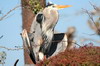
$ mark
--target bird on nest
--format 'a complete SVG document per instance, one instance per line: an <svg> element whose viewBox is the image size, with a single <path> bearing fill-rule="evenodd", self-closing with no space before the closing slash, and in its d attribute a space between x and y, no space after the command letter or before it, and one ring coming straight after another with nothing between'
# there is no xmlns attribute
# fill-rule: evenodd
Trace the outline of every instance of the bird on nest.
<svg viewBox="0 0 100 66"><path fill-rule="evenodd" d="M71 5L60 5L54 4L50 2L49 2L42 12L37 13L33 21L31 27L29 35L25 29L24 29L22 33L22 38L25 45L28 49L29 50L27 50L33 62L36 64L37 61L43 60L46 55L47 59L49 56L53 55L53 54L55 51L49 55L49 54L51 50L51 46L53 42L52 42L54 35L54 29L58 21L59 17L58 10L69 7L71 7Z"/></svg>

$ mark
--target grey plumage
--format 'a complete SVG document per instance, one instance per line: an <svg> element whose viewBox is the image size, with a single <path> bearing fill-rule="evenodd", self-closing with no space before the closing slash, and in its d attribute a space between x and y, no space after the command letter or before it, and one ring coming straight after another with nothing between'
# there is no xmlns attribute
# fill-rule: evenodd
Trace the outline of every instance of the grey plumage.
<svg viewBox="0 0 100 66"><path fill-rule="evenodd" d="M54 35L54 31L55 25L56 25L59 18L59 16L57 10L68 7L70 7L70 5L64 5L66 6L51 4L47 4L49 5L45 8L44 9L43 11L38 13L35 17L32 23L31 27L30 32L25 38L28 38L23 41L26 42L26 45L28 49L30 56L34 56L30 58L33 59L34 64L35 63L41 60L43 60L45 55L46 55L46 57L52 56L57 54L62 51L64 51L67 45L66 41L64 44L66 46L64 46L60 49L58 48L62 46L58 43L60 43L62 41L55 43L53 43L54 38L55 39L60 37L55 37ZM63 38L59 40L62 40L67 41L66 38L67 38L65 34L61 35L62 37ZM52 48L53 44L56 44L54 48L53 47ZM23 38L25 37L23 36L22 36ZM57 49L58 51L55 50Z"/></svg>

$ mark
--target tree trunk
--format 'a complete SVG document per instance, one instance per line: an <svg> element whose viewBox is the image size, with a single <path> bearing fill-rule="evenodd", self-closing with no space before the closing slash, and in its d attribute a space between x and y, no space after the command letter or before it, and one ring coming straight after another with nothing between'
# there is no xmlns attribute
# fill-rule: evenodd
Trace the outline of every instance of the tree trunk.
<svg viewBox="0 0 100 66"><path fill-rule="evenodd" d="M29 32L30 32L30 28L33 20L34 20L35 14L33 14L32 10L28 9L27 6L29 6L29 1L31 0L21 0L22 6L22 14L23 24L22 28L25 29ZM25 64L33 64L33 63L28 54L26 51L28 49L24 49L24 60ZM40 1L40 5L43 7L45 7L45 0L37 0ZM32 0L34 1L36 0ZM25 6L25 7L24 8L24 6ZM24 45L23 44L23 46L24 46Z"/></svg>

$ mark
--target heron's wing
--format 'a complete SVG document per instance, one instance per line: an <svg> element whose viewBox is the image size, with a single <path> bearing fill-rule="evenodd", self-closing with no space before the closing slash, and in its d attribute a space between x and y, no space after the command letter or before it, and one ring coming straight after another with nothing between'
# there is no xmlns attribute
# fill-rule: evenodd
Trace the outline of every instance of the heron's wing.
<svg viewBox="0 0 100 66"><path fill-rule="evenodd" d="M32 44L31 46L30 42L26 29L24 29L22 33L22 37L25 47L26 49L27 47L27 51L32 61L36 64L35 56L33 51Z"/></svg>
<svg viewBox="0 0 100 66"><path fill-rule="evenodd" d="M30 36L30 40L32 40L32 45L39 45L42 44L38 42L41 40L42 40L42 32L41 21L42 23L41 19L42 20L41 18L43 14L42 13L41 11L40 13L38 13L35 17L33 22L32 23L30 31L31 35ZM40 22L38 22L39 20ZM36 47L35 46L35 48L36 48Z"/></svg>
<svg viewBox="0 0 100 66"><path fill-rule="evenodd" d="M64 51L67 47L67 37L65 33L56 33L58 34L54 34L54 35L50 49L49 53L48 54L49 58L51 55L51 57L56 55L59 54L59 53Z"/></svg>
<svg viewBox="0 0 100 66"><path fill-rule="evenodd" d="M42 43L42 34L41 36L42 33L41 22L37 22L37 21L41 21L42 13L38 13L35 17L33 22L32 23L31 27L30 32L31 35L29 36L31 44L33 45L33 50L37 61L38 60L37 57L38 59L38 54L37 53L39 52L40 46ZM37 20L37 18L38 18L38 19Z"/></svg>

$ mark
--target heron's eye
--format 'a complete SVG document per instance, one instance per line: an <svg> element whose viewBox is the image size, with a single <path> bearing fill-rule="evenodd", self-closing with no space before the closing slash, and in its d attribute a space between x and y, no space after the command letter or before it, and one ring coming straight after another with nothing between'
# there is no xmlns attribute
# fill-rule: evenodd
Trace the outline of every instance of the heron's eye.
<svg viewBox="0 0 100 66"><path fill-rule="evenodd" d="M38 14L36 18L36 21L39 23L41 23L44 17L43 14Z"/></svg>
<svg viewBox="0 0 100 66"><path fill-rule="evenodd" d="M54 8L56 6L53 5L52 7Z"/></svg>

